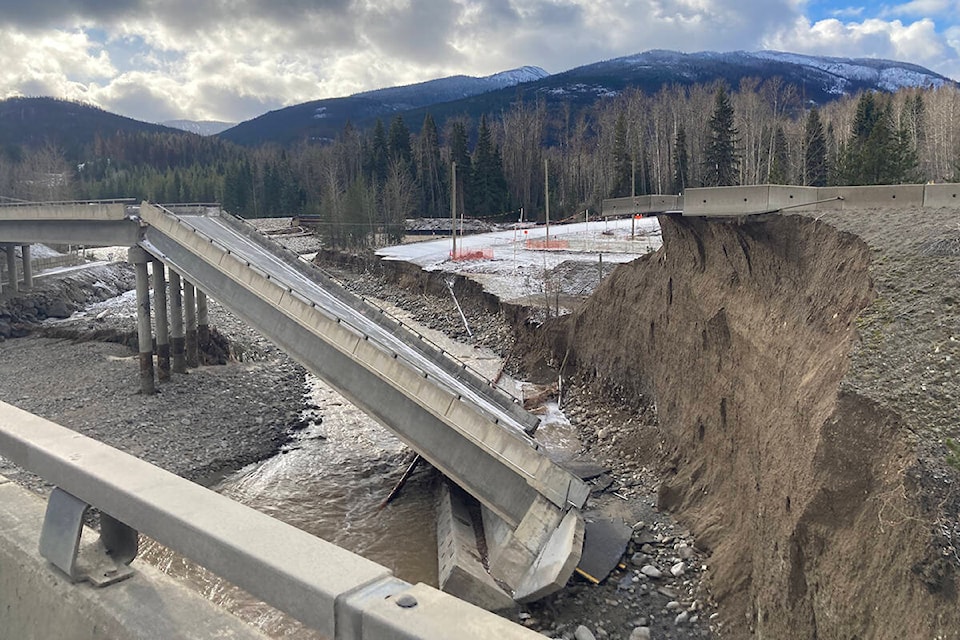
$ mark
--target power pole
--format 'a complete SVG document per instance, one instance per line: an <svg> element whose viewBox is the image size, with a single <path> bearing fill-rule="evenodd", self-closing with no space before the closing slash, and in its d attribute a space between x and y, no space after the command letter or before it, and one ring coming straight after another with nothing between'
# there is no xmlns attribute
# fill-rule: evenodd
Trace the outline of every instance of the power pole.
<svg viewBox="0 0 960 640"><path fill-rule="evenodd" d="M550 231L549 227L550 223L549 189L548 161L545 157L544 162L545 193L545 205L546 227L546 243L545 248L549 249L550 243Z"/></svg>
<svg viewBox="0 0 960 640"><path fill-rule="evenodd" d="M456 226L457 222L456 207L456 163L454 160L451 165L451 226L452 248L451 259L456 259Z"/></svg>

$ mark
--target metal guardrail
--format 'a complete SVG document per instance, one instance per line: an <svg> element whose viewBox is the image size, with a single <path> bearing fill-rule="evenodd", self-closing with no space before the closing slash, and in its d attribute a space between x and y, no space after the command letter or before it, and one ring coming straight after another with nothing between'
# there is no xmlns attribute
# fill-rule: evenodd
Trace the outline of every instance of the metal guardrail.
<svg viewBox="0 0 960 640"><path fill-rule="evenodd" d="M448 373L459 377L462 371L467 383L475 385L475 389L484 393L494 402L502 403L504 410L511 413L513 418L524 425L524 431L531 435L539 425L540 419L522 409L522 398L515 397L478 369L466 363L408 323L366 296L350 292L347 287L331 274L317 265L303 261L297 253L267 237L247 220L221 210L220 216L226 223L260 245L269 248L279 258L283 259L290 265L337 296L340 301L348 305L372 321L379 322L377 315L417 339L404 339L402 331L398 334L405 343L431 358L438 364L445 367ZM189 227L193 227L181 218L182 222Z"/></svg>
<svg viewBox="0 0 960 640"><path fill-rule="evenodd" d="M83 514L90 505L102 511L101 542L121 565L133 561L138 531L180 553L332 639L386 640L393 638L477 638L538 639L541 635L423 584L412 585L394 577L388 569L123 452L0 401L0 454L57 486L49 503L41 537L41 552L73 580L86 578L108 584L121 576L108 569L101 575L88 576L78 573L76 560Z"/></svg>
<svg viewBox="0 0 960 640"><path fill-rule="evenodd" d="M0 202L0 208L34 207L43 206L53 206L76 205L86 204L93 205L125 204L130 205L138 205L138 200L131 198L121 198L119 199L94 200L55 201L43 202L22 201L16 202Z"/></svg>
<svg viewBox="0 0 960 640"><path fill-rule="evenodd" d="M378 322L378 315L404 329L417 338L421 345L416 340L404 339L402 333L395 334L405 343L429 358L449 374L456 377L497 405L508 416L517 422L526 434L531 434L539 424L539 418L522 409L521 400L507 393L476 369L463 362L434 342L367 298L350 293L330 275L315 266L304 262L293 252L279 244L271 242L245 220L237 218L227 213L218 216L233 228L269 251L308 278L319 284L345 304L373 322ZM182 226L205 241L229 254L234 253L219 240L198 229L183 217L161 205L151 205L172 216ZM308 300L303 300L319 312L367 339L365 330L347 318L336 315ZM293 295L297 295L288 285L272 277L261 269L244 259L246 266L268 280L274 281ZM406 357L390 349L391 356L403 360L422 373L424 378L436 378ZM500 424L500 418L492 414L490 419Z"/></svg>

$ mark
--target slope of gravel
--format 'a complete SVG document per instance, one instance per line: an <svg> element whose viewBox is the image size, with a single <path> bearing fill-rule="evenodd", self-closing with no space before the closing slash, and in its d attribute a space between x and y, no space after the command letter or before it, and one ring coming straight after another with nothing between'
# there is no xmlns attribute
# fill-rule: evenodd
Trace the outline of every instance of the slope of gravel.
<svg viewBox="0 0 960 640"><path fill-rule="evenodd" d="M232 341L232 351L242 357L223 366L201 367L160 386L157 395L143 397L138 390L138 363L135 351L119 343L47 339L36 335L0 342L0 399L130 453L187 478L204 483L213 483L223 474L274 454L287 440L291 431L300 427L304 390L304 372L298 364L211 300L211 324ZM93 315L81 315L57 324L59 329L71 328L83 333L101 331L106 335L135 330L133 300L128 296ZM1 462L0 472L36 489L43 485L38 479Z"/></svg>

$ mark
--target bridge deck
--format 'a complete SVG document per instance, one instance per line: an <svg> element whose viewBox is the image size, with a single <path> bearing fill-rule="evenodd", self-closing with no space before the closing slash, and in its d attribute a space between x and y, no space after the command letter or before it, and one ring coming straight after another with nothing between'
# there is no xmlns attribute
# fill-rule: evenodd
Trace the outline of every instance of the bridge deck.
<svg viewBox="0 0 960 640"><path fill-rule="evenodd" d="M484 388L451 372L450 362L413 347L404 330L374 321L345 299L345 291L332 291L308 275L303 266L286 260L279 248L249 236L223 216L177 214L145 203L139 213L147 225L141 245L236 313L408 443L425 458L513 526L519 526L534 505L545 499L559 510L581 506L589 493L585 484L550 461L527 435L513 403L500 403Z"/></svg>
<svg viewBox="0 0 960 640"><path fill-rule="evenodd" d="M111 208L109 217L94 205L56 204L20 209L32 220L40 219L45 225L18 224L16 211L6 209L3 216L18 233L17 242L44 241L27 237L32 233L46 234L50 224L77 223L94 237L103 224L122 224L127 235L134 228L138 244L247 322L385 426L504 521L512 529L515 542L535 557L569 508L581 508L590 492L586 484L552 462L526 433L538 421L508 396L362 301L233 218L196 207L172 210L147 203L126 210L121 218ZM0 243L5 236L0 226Z"/></svg>

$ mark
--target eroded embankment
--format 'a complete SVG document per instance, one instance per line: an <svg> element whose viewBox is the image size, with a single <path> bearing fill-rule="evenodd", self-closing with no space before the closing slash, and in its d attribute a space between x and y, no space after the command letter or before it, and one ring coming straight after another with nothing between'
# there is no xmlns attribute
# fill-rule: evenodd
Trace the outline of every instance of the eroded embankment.
<svg viewBox="0 0 960 640"><path fill-rule="evenodd" d="M859 316L874 301L870 247L860 238L813 219L796 216L773 216L744 222L662 217L664 249L617 269L580 311L565 319L555 351L581 374L622 390L626 397L654 397L667 450L660 502L687 522L710 555L711 584L732 636L754 635L767 638L958 637L960 626L952 558L945 560L932 544L936 513L926 508L909 471L917 459L896 406L886 406L857 394L841 383L848 374Z"/></svg>

